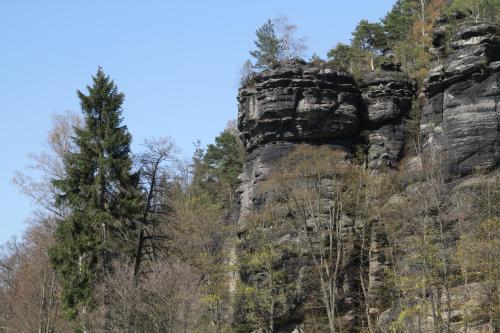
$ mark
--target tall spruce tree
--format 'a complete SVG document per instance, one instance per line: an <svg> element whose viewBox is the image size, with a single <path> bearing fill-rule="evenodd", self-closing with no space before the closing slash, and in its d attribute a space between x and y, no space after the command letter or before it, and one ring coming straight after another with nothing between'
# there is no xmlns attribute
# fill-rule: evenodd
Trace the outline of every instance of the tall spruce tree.
<svg viewBox="0 0 500 333"><path fill-rule="evenodd" d="M91 86L87 86L88 95L77 90L85 122L83 128L75 128L74 142L78 148L77 152L66 154L64 161L67 176L60 180L53 180L53 184L60 192L57 199L58 204L65 206L69 211L68 217L59 222L56 232L56 243L50 251L51 262L61 277L63 303L68 316L76 322L76 326L82 328L84 312L99 303L93 297L93 289L98 282L110 272L112 259L121 257L132 256L133 222L140 212L141 199L138 189L139 174L132 172L132 164L130 148L131 136L126 126L122 125L122 104L124 100L124 94L118 91L114 82L99 68Z"/></svg>

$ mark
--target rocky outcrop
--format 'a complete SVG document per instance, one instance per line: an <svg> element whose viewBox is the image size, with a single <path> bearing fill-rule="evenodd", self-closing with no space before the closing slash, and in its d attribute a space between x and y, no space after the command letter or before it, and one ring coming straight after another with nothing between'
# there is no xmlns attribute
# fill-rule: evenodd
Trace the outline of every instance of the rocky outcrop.
<svg viewBox="0 0 500 333"><path fill-rule="evenodd" d="M449 19L439 19L440 25L434 32L432 53L434 57L433 67L425 81L425 88L427 102L422 111L421 129L424 152L437 148L443 153L446 169L449 176L465 175L471 173L475 167L491 168L500 165L500 31L498 26L486 23L465 21L463 15L457 15L452 23ZM451 41L444 37L451 34Z"/></svg>
<svg viewBox="0 0 500 333"><path fill-rule="evenodd" d="M354 138L360 130L360 95L352 76L343 71L339 71L328 68L319 68L299 60L294 60L283 64L275 69L264 72L252 78L250 83L241 89L238 96L239 107L238 124L245 147L249 151L267 143L283 141L292 142L309 142L316 141L322 143L333 140Z"/></svg>
<svg viewBox="0 0 500 333"><path fill-rule="evenodd" d="M240 185L238 189L238 195L240 202L240 208L239 223L244 223L245 218L247 218L253 210L258 209L262 202L262 198L259 197L258 192L258 184L268 176L272 169L274 163L284 156L294 148L295 144L290 142L279 142L275 143L269 143L249 153L242 172L239 176Z"/></svg>
<svg viewBox="0 0 500 333"><path fill-rule="evenodd" d="M449 182L440 189L445 197L455 196L466 188L472 193L472 188L482 182L498 184L498 171L490 174L491 179L471 176L464 179L477 168L486 169L498 168L500 161L500 115L498 106L500 101L500 30L497 25L473 21L463 13L458 12L448 17L437 18L437 26L433 34L433 47L430 51L433 57L432 66L424 86L426 99L422 111L420 124L423 161L415 157L408 160L405 167L407 174L415 174L420 169L431 166L440 170ZM387 332L395 322L404 321L405 328L410 332L429 331L437 329L435 316L444 322L448 322L453 331L483 332L495 330L495 325L484 309L488 307L488 293L480 281L468 285L455 284L449 291L437 290L430 293L435 293L433 302L442 306L434 314L429 310L420 316L408 316L393 307L384 308L383 304L375 309L378 318L377 327L380 332ZM451 253L456 250L456 238L459 233L456 218L450 206L450 200L440 198L440 209L428 213L447 226L442 237L446 238L447 251ZM376 247L376 256L370 257L370 287L372 287L371 276L379 277L379 267L384 267L384 257L379 258L378 254L382 248ZM428 308L429 299L417 298L412 301L412 308ZM407 188L402 198L403 202L411 197L410 193L420 186L429 186L426 182L421 183L417 181L414 188ZM371 295L373 305L381 297L376 278ZM472 213L465 210L458 213L464 215ZM396 267L395 270L404 271L405 267ZM399 259L404 262L406 257L402 255Z"/></svg>
<svg viewBox="0 0 500 333"><path fill-rule="evenodd" d="M497 25L473 21L463 13L458 12L448 17L437 18L437 26L433 34L433 47L430 51L433 57L432 67L425 81L425 91L426 101L422 110L420 128L421 132L423 165L415 158L409 159L405 167L408 175L425 166L442 168L443 174L449 180L455 180L442 187L441 192L446 188L447 193L440 204L439 214L434 217L448 226L443 237L449 239L447 251L454 252L456 244L452 241L458 233L456 219L451 212L452 198L462 191L469 194L467 201L471 200L472 188L483 182L493 182L498 184L498 177L492 172L489 181L475 177L462 178L472 173L477 168L496 169L500 163L500 115L498 107L500 100L500 30ZM433 291L435 304L442 305L434 315L429 311L421 316L406 316L392 306L385 309L383 304L373 309L377 316L377 327L380 332L389 331L394 322L404 319L405 327L409 332L431 331L436 329L435 315L444 322L449 322L453 331L483 332L496 330L484 310L489 303L486 290L480 281L467 285L455 285L447 292L440 290ZM378 305L380 291L377 280L380 271L379 267L384 267L384 257L379 258L379 254L383 246L383 242L375 242L382 247L375 247L375 256L370 257L370 293L372 304ZM425 309L430 309L430 300L425 298L413 299L413 306ZM405 192L410 197L411 188L407 188ZM429 186L418 182L414 186ZM430 216L437 213L429 210ZM434 167L428 163L437 163ZM405 270L403 266L396 270ZM464 211L459 214L470 214ZM470 188L468 193L464 188Z"/></svg>
<svg viewBox="0 0 500 333"><path fill-rule="evenodd" d="M474 333L495 332L495 328L491 326L488 316L485 315L485 308L487 308L489 303L488 297L485 293L486 286L482 283L472 283L468 285L461 285L450 289L450 309L443 309L440 315L444 320L448 320L448 316L451 323L451 332L469 332ZM429 311L425 316L419 317L409 317L405 323L405 327L408 332L431 332L435 330L432 319L432 315ZM390 308L382 313L379 318L378 327L379 332L390 332L392 323L397 320L400 313L393 308ZM447 299L443 293L440 300L441 304L447 304Z"/></svg>
<svg viewBox="0 0 500 333"><path fill-rule="evenodd" d="M360 83L365 109L363 113L365 118L364 122L367 132L367 137L368 147L367 156L368 166L371 168L377 168L383 165L395 166L399 160L403 151L404 145L404 120L410 109L413 96L415 92L415 82L409 78L399 70L399 67L391 64L383 64L381 71L367 73Z"/></svg>
<svg viewBox="0 0 500 333"><path fill-rule="evenodd" d="M401 157L404 145L404 120L410 109L415 84L402 73L397 66L386 65L381 69L366 76L359 86L350 74L333 68L321 67L295 59L281 64L249 79L246 85L240 89L238 97L239 106L238 125L242 140L248 153L244 169L239 178L240 216L238 222L240 229L245 232L245 219L262 207L269 199L258 189L260 184L277 166L277 162L299 144L326 145L337 151L344 151L344 159L354 156L360 148L366 152L366 165L371 168L395 166ZM343 294L338 296L338 301L342 306L341 316L346 328L355 327L360 316L357 312L360 292L359 273L360 266L358 256L362 225L346 216L342 218L342 235L345 246L339 282ZM300 286L300 272L308 269L307 253L297 253L288 248L282 260L290 279ZM279 332L291 332L289 322L299 322L303 316L300 302L308 291L298 287L294 299L297 304L289 304L289 309L280 314L280 322L276 323ZM287 233L279 236L276 242L284 246L296 243L298 235ZM258 277L247 276L242 278L250 280ZM374 242L372 252L378 251ZM379 259L384 255L379 252Z"/></svg>
<svg viewBox="0 0 500 333"><path fill-rule="evenodd" d="M412 98L415 91L415 83L400 71L399 67L391 64L383 64L380 70L367 74L358 86L351 75L346 72L327 67L323 68L298 60L283 63L275 68L256 75L239 91L238 100L239 104L238 125L244 145L249 152L268 143L283 142L329 144L349 146L365 144L367 148L367 165L373 169L383 165L395 166L400 159L404 143L404 119L411 107Z"/></svg>
<svg viewBox="0 0 500 333"><path fill-rule="evenodd" d="M241 184L239 189L240 205L240 221L244 219L259 203L255 192L258 182L268 175L274 163L294 148L296 143L330 144L352 152L355 144L360 142L360 136L362 120L361 113L361 95L352 76L345 72L327 68L320 68L300 60L292 60L281 64L273 69L265 71L249 79L246 85L239 90L238 127L242 141L249 154L240 178Z"/></svg>
<svg viewBox="0 0 500 333"><path fill-rule="evenodd" d="M248 155L240 180L239 194L240 206L238 224L243 233L247 217L264 206L271 199L258 190L260 184L273 171L288 172L286 168L276 163L300 144L323 145L343 152L342 159L348 160L360 151L364 152L365 166L370 169L382 169L388 167L406 169L406 184L415 183L379 206L382 211L388 207L412 207L411 193L426 185L422 177L429 161L418 156L405 158L405 164L401 163L405 149L405 121L411 109L417 85L399 70L399 66L387 63L379 70L367 74L358 83L346 72L297 60L283 63L250 78L239 92L238 128ZM464 14L458 13L450 18L440 18L433 36L432 68L425 81L423 107L420 126L422 157L437 151L447 180L463 177L471 173L476 168L497 168L500 162L500 28L491 24L466 21ZM339 283L342 287L337 299L340 319L346 332L355 332L361 317L371 318L378 331L385 332L402 313L391 305L387 289L388 271L399 268L392 265L395 254L390 251L388 237L380 216L372 216L363 221L355 221L346 215L341 218L341 231L344 248ZM283 248L282 262L290 279L298 284L292 302L281 309L277 332L291 332L299 327L304 316L302 302L309 291L300 288L303 274L311 263L307 253L292 249L294 244L298 244L298 235L284 229L274 241ZM455 326L460 328L464 317L469 317L471 328L479 330L488 327L479 313L468 313L459 300L464 288L458 284L450 291L449 308L438 315L444 318L450 315ZM443 206L439 206L440 215L435 217L447 225L444 236L451 240L449 251L453 251L457 237L452 214ZM451 196L460 182L445 184L447 196ZM361 241L367 246L367 258L360 260L359 249ZM469 300L481 308L482 297L479 293ZM429 317L418 324L431 328ZM360 310L360 297L367 300L365 309ZM416 305L427 302L423 298L412 300ZM436 290L436 301L444 292ZM429 216L437 213L429 208ZM246 275L245 279L258 278ZM361 287L363 280L368 285ZM411 327L411 320L406 323Z"/></svg>

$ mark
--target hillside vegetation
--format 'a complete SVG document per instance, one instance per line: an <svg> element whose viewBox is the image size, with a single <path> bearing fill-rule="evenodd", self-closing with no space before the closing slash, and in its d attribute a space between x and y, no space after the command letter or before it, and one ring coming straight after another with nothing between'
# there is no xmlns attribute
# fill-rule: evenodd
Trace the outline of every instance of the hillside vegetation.
<svg viewBox="0 0 500 333"><path fill-rule="evenodd" d="M257 146L280 141L269 137L251 137L232 122L205 148L198 142L190 161L182 160L175 142L169 136L145 140L140 151L131 151L131 135L122 116L123 92L100 67L85 90L77 91L82 113L69 113L53 116L53 126L46 140L48 150L32 156L37 178L19 171L13 178L18 188L38 206L25 233L0 246L0 332L269 332L478 332L486 327L491 332L500 332L500 182L497 169L477 166L461 180L461 174L450 176L445 155L438 150L422 152L421 111L427 100L424 87L436 57L432 52L437 17L447 22L444 51L452 51L451 35L459 27L457 18L475 23L500 24L500 0L397 0L390 12L379 22L360 21L353 32L351 43L334 45L324 60L315 54L306 65L298 59L305 51L305 40L295 37L296 27L283 17L265 22L256 32L255 47L242 71L242 91L251 95L261 86L280 89L280 80L264 82L264 74L285 64L315 67L325 77L341 69L340 85L348 96L358 86L376 87L365 79L373 72L380 72L381 64L403 71L393 75L404 85L402 100L413 100L412 109L401 120L406 142L404 156L372 169L367 151L359 141L350 153L324 141L314 129L309 145L301 136L281 156L254 153ZM254 209L243 214L245 187L250 183L255 194ZM263 160L256 179L244 179L244 169L259 158ZM361 130L379 129L374 122ZM424 163L409 164L415 156ZM268 169L265 159L277 161ZM303 135L305 126L297 126Z"/></svg>

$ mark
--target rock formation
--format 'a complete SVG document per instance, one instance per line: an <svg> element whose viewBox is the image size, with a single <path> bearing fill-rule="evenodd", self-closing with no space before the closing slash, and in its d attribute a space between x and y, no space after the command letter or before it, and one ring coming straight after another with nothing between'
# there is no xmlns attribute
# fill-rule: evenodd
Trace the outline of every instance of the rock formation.
<svg viewBox="0 0 500 333"><path fill-rule="evenodd" d="M272 70L264 72L252 78L252 82L240 90L238 98L240 108L238 116L238 123L246 149L250 151L265 144L275 142L325 142L342 139L352 139L359 133L361 120L360 113L360 93L352 76L343 71L339 71L328 68L321 69L299 60L295 60L286 63Z"/></svg>
<svg viewBox="0 0 500 333"><path fill-rule="evenodd" d="M398 66L387 64L382 64L382 71L367 73L360 83L364 104L365 112L363 113L365 117L364 124L367 130L368 136L367 140L369 144L367 153L368 167L375 168L385 165L395 166L403 154L405 130L404 132L404 120L411 107L412 98L415 91L415 82L400 71Z"/></svg>
<svg viewBox="0 0 500 333"><path fill-rule="evenodd" d="M366 165L371 168L395 166L401 158L404 145L404 119L409 111L416 84L402 73L397 66L384 65L382 69L366 76L359 87L352 76L345 72L326 67L322 68L296 59L258 74L240 89L238 97L239 105L238 126L248 157L240 178L241 184L239 189L240 207L239 226L244 229L245 219L251 212L259 210L266 202L267 198L258 192L259 183L267 177L278 161L298 144L327 145L333 149L344 151L346 157L353 157L359 149L366 152ZM355 250L359 234L350 218L346 215L343 220L342 232L346 246L343 261L341 278L344 291L341 300L344 309L342 315L347 326L355 326L358 317L354 310L359 291L358 268ZM289 274L298 274L307 262L289 253L286 259L288 265L294 267ZM300 303L301 295L297 295L298 304L294 305L286 316L285 323L300 322ZM287 234L284 238L298 237ZM283 325L282 332L289 332Z"/></svg>
<svg viewBox="0 0 500 333"><path fill-rule="evenodd" d="M471 174L477 169L485 169L494 170L500 163L500 115L498 107L500 100L500 31L498 26L482 22L473 22L462 13L458 12L450 17L437 18L437 26L433 34L433 47L430 51L433 57L432 67L425 81L426 102L423 106L420 125L423 156L430 159L423 164L436 163L436 151L438 163L442 166L444 175L449 180L456 180L443 190L446 196L456 195L462 191L474 193L481 182L491 183L498 187L498 171L493 171L485 180L475 176L464 177ZM484 285L480 281L468 285L454 285L447 293L443 293L438 299L437 304L449 304L449 308L444 306L437 315L442 318L448 318L453 331L483 332L496 330L482 309L486 308L488 303ZM456 223L449 211L450 207L442 207L439 213L433 212L434 216L448 226L444 236L453 239L458 232ZM406 325L410 332L421 330L431 331L435 329L431 312L424 315L424 320L417 322L416 318L408 318ZM380 332L388 331L391 325L401 314L394 307L388 309L379 314L378 325ZM384 266L384 261L374 257L375 267ZM454 251L455 244L450 241L448 251ZM471 213L464 210L463 214Z"/></svg>
<svg viewBox="0 0 500 333"><path fill-rule="evenodd" d="M407 168L410 175L428 162L417 157L410 158L402 165L405 143L405 123L416 92L416 84L398 69L397 65L385 63L381 69L367 74L357 83L351 75L343 71L298 60L283 63L250 78L239 92L238 126L248 157L240 178L239 196L240 200L238 226L244 231L246 218L265 205L268 198L257 190L279 161L299 144L321 145L345 152L343 158L349 160L362 150L365 164L368 169ZM420 122L422 157L435 151L439 152L447 179L456 179L472 173L475 168L497 168L500 162L500 31L498 26L479 22L473 23L464 20L465 15L456 14L454 18L440 18L433 36L433 66L425 82L425 99ZM376 320L380 332L388 332L391 322L398 318L399 312L383 299L383 282L387 270L391 264L386 235L377 215L360 223L368 227L369 259L365 268L360 268L355 252L360 240L360 226L346 216L342 218L342 234L347 244L343 259L341 283L343 290L338 299L342 309L339 314L348 332L354 332L360 315L355 304L361 288L359 281L360 269L367 274L367 296L370 304L369 315ZM304 290L298 290L292 304L283 312L277 325L277 332L291 332L299 326L303 316L301 306ZM300 280L303 269L311 263L290 249L282 259L292 280ZM453 314L455 325L463 325L464 309L458 300L465 287L458 285L451 289L453 313L442 313L442 317ZM437 217L448 223L447 237L453 240L455 229L445 208ZM404 190L400 196L391 198L387 204L407 201L415 187ZM286 232L277 236L276 243L293 243L295 235ZM477 330L488 328L487 324L480 318L470 317L470 323ZM447 187L445 195L451 195L459 182ZM474 301L480 305L481 295L475 295ZM430 329L432 325L427 321L420 324ZM475 284L468 287L479 289L480 285ZM451 41L445 37L451 35Z"/></svg>
<svg viewBox="0 0 500 333"><path fill-rule="evenodd" d="M451 177L470 174L475 167L492 168L500 165L500 138L499 134L500 120L500 31L498 26L481 22L473 24L464 20L461 14L456 22L443 18L437 21L442 24L434 31L431 53L434 57L433 67L425 81L425 88L427 102L422 111L421 129L423 151L438 147L445 155L447 171ZM450 42L444 38L447 33L453 35Z"/></svg>

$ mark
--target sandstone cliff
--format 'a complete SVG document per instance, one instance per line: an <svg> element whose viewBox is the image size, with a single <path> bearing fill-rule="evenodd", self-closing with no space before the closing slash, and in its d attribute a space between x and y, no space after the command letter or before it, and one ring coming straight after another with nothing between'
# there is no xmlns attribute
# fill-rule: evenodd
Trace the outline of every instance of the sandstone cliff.
<svg viewBox="0 0 500 333"><path fill-rule="evenodd" d="M252 77L239 91L238 127L248 155L240 180L239 196L240 204L238 224L241 232L245 233L247 218L266 204L270 198L257 189L264 179L279 166L279 161L299 145L325 146L342 152L342 159L362 158L364 167L381 172L388 167L404 170L402 163L405 149L405 123L417 90L416 83L400 71L398 66L386 63L378 70L368 74L358 83L346 72L294 59ZM425 83L425 102L421 115L421 155L412 158L413 164L420 164L421 156L430 156L432 152L439 152L443 161L445 178L449 180L471 174L475 168L496 168L500 163L500 88L500 42L499 27L490 24L459 21L452 29L447 19L439 19L441 24L434 33L433 66ZM390 260L386 234L378 216L372 216L364 221L354 221L346 215L341 218L342 237L347 245L342 260L340 283L343 287L338 299L340 317L347 332L358 332L361 315L359 296L361 292L360 276L367 275L366 297L370 306L367 311L380 332L386 332L401 313L386 301L384 281L389 267L395 263ZM299 332L304 315L301 303L307 290L301 289L302 272L311 262L308 258L290 247L281 258L290 279L297 282L293 298L286 308L282 308L276 325L279 332ZM463 326L464 317L458 299L464 287L458 284L452 291L455 327ZM388 201L411 205L412 194L419 185L414 185ZM275 243L293 244L298 235L285 231L272 238ZM456 233L449 211L442 209L436 217L447 221L448 234L451 239ZM369 257L364 265L356 253L362 240L368 243ZM478 331L490 325L479 317L470 318ZM446 196L452 196L459 181L447 186ZM452 33L451 42L445 41L444 35ZM246 273L241 279L255 279ZM443 318L451 313L449 308L447 313L440 314ZM432 325L428 323L421 324L430 329ZM424 158L424 164L430 162Z"/></svg>
<svg viewBox="0 0 500 333"><path fill-rule="evenodd" d="M441 25L434 32L432 53L434 57L433 66L425 83L427 102L422 111L421 129L422 133L422 146L424 150L440 146L447 159L446 167L450 175L463 175L471 173L475 167L496 168L500 162L500 139L499 135L500 119L499 103L500 99L500 34L499 27L488 23L471 24L466 22L460 22L453 27L447 19L440 19ZM451 41L446 41L444 34L452 34Z"/></svg>

